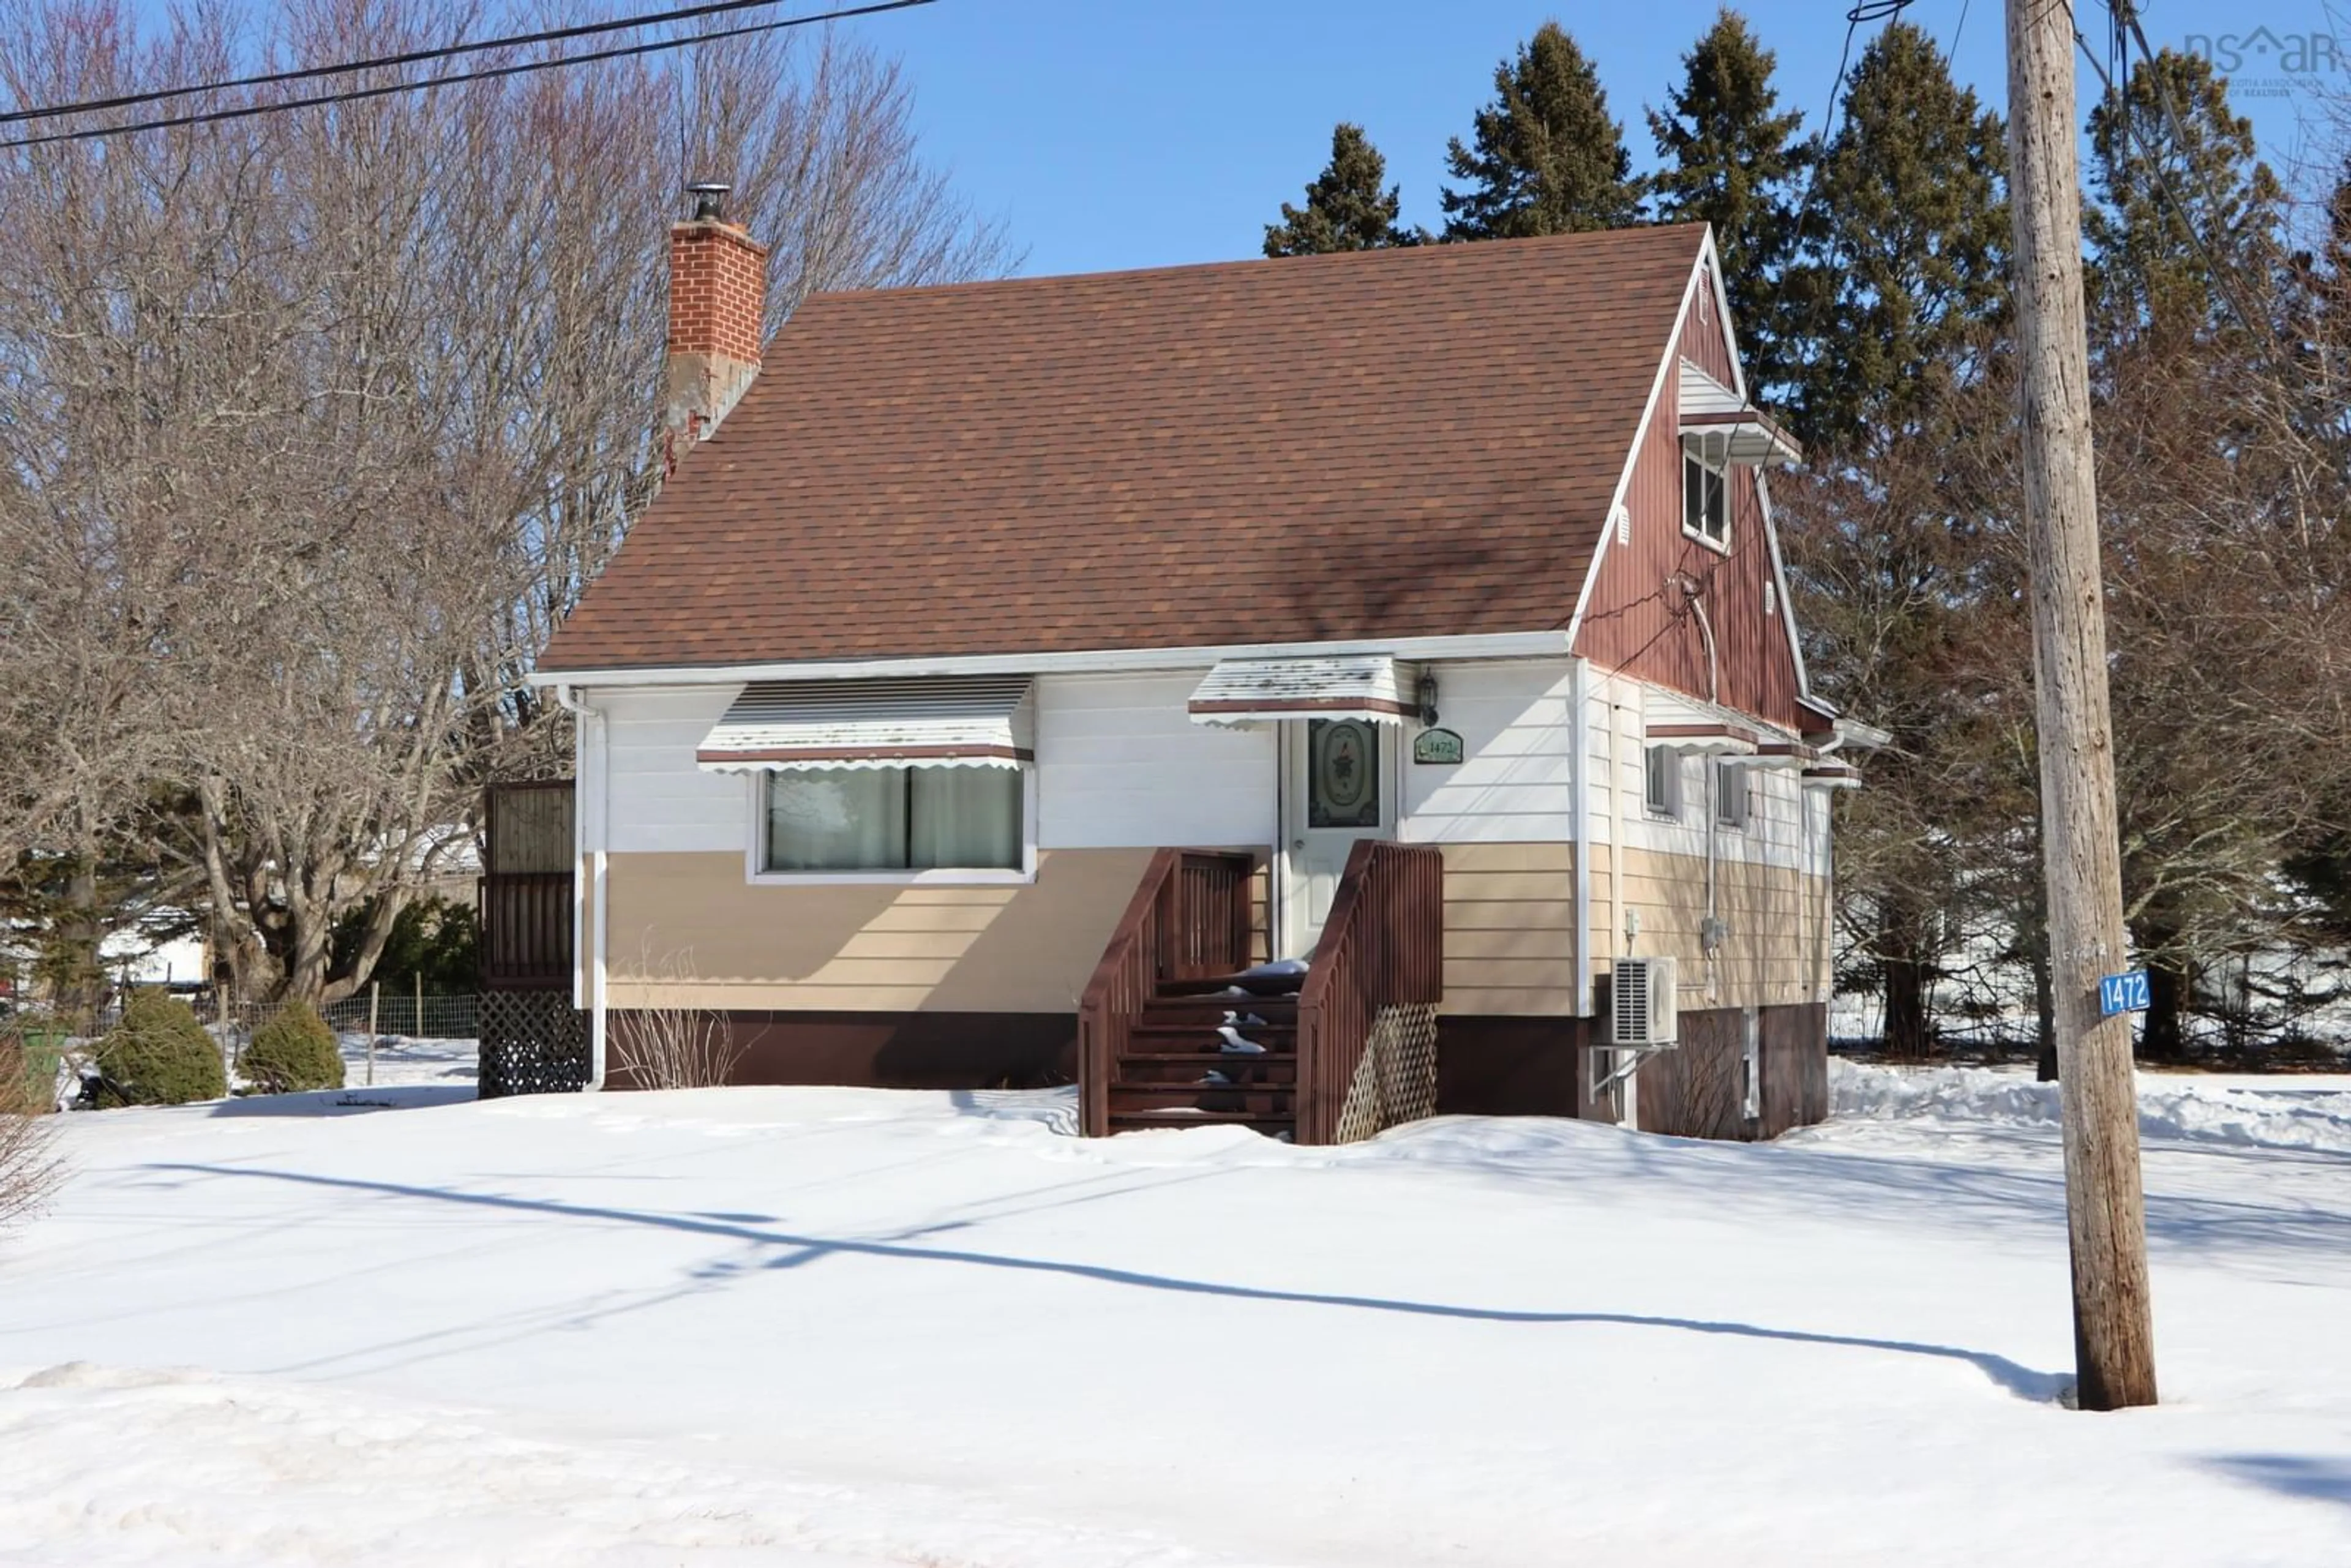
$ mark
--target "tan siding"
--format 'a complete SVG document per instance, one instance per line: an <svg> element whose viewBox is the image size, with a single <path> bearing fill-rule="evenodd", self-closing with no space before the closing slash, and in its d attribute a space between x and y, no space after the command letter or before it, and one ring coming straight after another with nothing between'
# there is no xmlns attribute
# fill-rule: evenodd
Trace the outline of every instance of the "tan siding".
<svg viewBox="0 0 2351 1568"><path fill-rule="evenodd" d="M1591 862L1589 938L1594 959L1594 977L1604 971L1604 958L1619 951L1622 946L1621 933L1617 931L1612 901L1614 872L1614 853L1613 846L1602 841L1589 845Z"/></svg>
<svg viewBox="0 0 2351 1568"><path fill-rule="evenodd" d="M1151 857L1148 850L1046 852L1035 883L1002 887L761 885L747 883L740 853L615 853L609 873L613 1005L623 1007L686 1003L727 1009L989 1012L1071 1011Z"/></svg>
<svg viewBox="0 0 2351 1568"><path fill-rule="evenodd" d="M1731 928L1725 948L1709 967L1699 946L1699 929L1706 912L1706 862L1701 857L1627 849L1624 857L1625 907L1639 915L1638 954L1677 956L1682 964L1683 1006L1689 1008L1772 1006L1810 1002L1817 999L1816 931L1823 886L1822 880L1788 868L1730 861L1719 862L1716 909ZM1604 898L1605 880L1595 876L1595 905ZM1622 949L1621 938L1595 950L1612 956Z"/></svg>
<svg viewBox="0 0 2351 1568"><path fill-rule="evenodd" d="M1567 842L1445 843L1446 955L1441 1013L1457 1016L1573 1016L1576 1009L1576 977L1573 930L1573 847Z"/></svg>

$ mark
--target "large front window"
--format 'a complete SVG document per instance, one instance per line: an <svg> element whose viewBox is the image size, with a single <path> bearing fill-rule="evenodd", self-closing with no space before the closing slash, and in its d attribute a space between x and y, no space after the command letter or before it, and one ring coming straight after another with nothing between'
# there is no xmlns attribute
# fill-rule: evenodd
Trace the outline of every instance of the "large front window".
<svg viewBox="0 0 2351 1568"><path fill-rule="evenodd" d="M768 773L764 866L770 873L817 873L1023 869L1023 772L1017 768L982 766L799 768Z"/></svg>

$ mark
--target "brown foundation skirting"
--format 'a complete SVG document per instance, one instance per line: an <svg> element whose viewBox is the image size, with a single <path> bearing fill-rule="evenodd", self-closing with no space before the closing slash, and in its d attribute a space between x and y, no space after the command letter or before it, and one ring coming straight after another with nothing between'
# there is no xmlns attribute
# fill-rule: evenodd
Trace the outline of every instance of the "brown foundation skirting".
<svg viewBox="0 0 2351 1568"><path fill-rule="evenodd" d="M827 1012L777 1010L725 1012L719 1018L738 1057L730 1082L749 1085L836 1085L945 1090L1059 1085L1075 1081L1075 1014ZM1686 1010L1680 1014L1680 1046L1651 1057L1639 1071L1638 1113L1642 1131L1723 1139L1765 1138L1827 1118L1826 1008L1804 1005L1758 1009L1762 1078L1762 1116L1751 1122L1743 1115L1743 1015L1740 1009ZM1604 1026L1604 1018L1446 1016L1438 1019L1437 1113L1440 1113L1617 1118L1615 1109L1590 1103L1586 1054ZM641 1088L629 1064L630 1011L611 1014L611 1088Z"/></svg>
<svg viewBox="0 0 2351 1568"><path fill-rule="evenodd" d="M1439 1016L1437 1113L1457 1114L1590 1116L1594 1108L1587 1103L1584 1049L1591 1040L1594 1019L1569 1017Z"/></svg>
<svg viewBox="0 0 2351 1568"><path fill-rule="evenodd" d="M1684 1136L1734 1140L1774 1137L1795 1127L1827 1119L1826 1006L1810 1004L1757 1008L1761 1080L1761 1117L1745 1117L1745 1013L1738 1008L1680 1011L1677 1047L1651 1057L1640 1070L1637 1102L1640 1127L1645 1131Z"/></svg>
<svg viewBox="0 0 2351 1568"><path fill-rule="evenodd" d="M729 1082L745 1085L829 1085L943 1090L1040 1087L1074 1082L1076 1014L831 1012L776 1010L727 1012L718 1016L738 1057ZM614 1088L642 1088L629 1064L630 1012L617 1009L610 1015L608 1085Z"/></svg>

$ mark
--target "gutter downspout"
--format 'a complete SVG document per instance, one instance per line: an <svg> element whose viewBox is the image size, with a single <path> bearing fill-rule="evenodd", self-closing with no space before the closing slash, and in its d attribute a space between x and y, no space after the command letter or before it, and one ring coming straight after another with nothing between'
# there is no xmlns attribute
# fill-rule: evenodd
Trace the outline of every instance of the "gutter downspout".
<svg viewBox="0 0 2351 1568"><path fill-rule="evenodd" d="M1718 922L1719 766L1711 757L1705 758L1706 866L1706 914L1708 940ZM1718 645L1702 597L1702 587L1684 576L1686 599L1697 621L1705 646L1708 670L1708 702L1719 706ZM1717 946L1705 946L1708 1001L1719 1001L1719 956Z"/></svg>
<svg viewBox="0 0 2351 1568"><path fill-rule="evenodd" d="M575 969L574 1005L586 1002L590 1014L590 1068L583 1092L601 1092L607 1076L607 1020L608 962L609 728L605 714L580 698L580 688L559 684L553 689L559 704L575 716L575 834L574 952L581 954L581 924L592 899L593 950L589 963ZM577 809L580 787L592 779L593 789L586 790L594 803L594 831L590 832L589 813ZM588 862L587 888L582 887L578 862ZM588 996L579 994L584 980Z"/></svg>
<svg viewBox="0 0 2351 1568"><path fill-rule="evenodd" d="M1580 657L1573 661L1571 684L1573 723L1570 735L1573 747L1571 779L1574 867L1573 898L1573 915L1576 972L1576 1011L1581 1018L1593 1017L1593 1002L1591 925L1591 836L1589 786L1590 758L1589 661Z"/></svg>

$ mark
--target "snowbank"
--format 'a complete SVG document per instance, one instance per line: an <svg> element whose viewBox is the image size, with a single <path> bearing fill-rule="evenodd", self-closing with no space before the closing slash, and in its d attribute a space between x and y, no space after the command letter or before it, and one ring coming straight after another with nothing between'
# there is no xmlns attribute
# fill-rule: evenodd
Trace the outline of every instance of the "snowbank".
<svg viewBox="0 0 2351 1568"><path fill-rule="evenodd" d="M2293 1078L2277 1079L2275 1087L2246 1088L2241 1078L2222 1082L2140 1073L2137 1085L2143 1138L2212 1142L2240 1146L2351 1153L2351 1094L2337 1079L2321 1080L2319 1088ZM1906 1069L1831 1060L1833 1113L1838 1117L2057 1126L2060 1120L2059 1088L2014 1072L1975 1068Z"/></svg>

